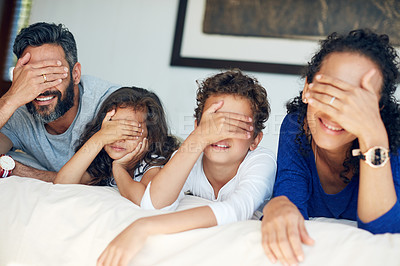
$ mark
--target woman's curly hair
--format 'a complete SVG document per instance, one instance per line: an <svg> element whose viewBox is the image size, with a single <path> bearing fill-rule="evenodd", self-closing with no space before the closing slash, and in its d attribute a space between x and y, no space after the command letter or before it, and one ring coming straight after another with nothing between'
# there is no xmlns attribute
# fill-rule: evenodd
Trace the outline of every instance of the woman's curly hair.
<svg viewBox="0 0 400 266"><path fill-rule="evenodd" d="M79 141L78 150L97 132L101 129L102 123L107 113L113 109L122 108L132 108L137 111L142 111L146 113L146 124L148 132L148 151L143 159L147 163L151 166L158 165L163 165L168 162L172 154L179 146L179 141L174 137L170 135L161 101L156 94L145 89L134 87L122 87L109 95L100 108L94 120L87 125ZM93 185L106 185L112 175L112 160L103 148L90 165L87 170L92 178L90 184Z"/></svg>
<svg viewBox="0 0 400 266"><path fill-rule="evenodd" d="M261 86L257 79L244 74L238 69L232 69L215 75L208 78L201 82L197 81L198 87L196 100L197 104L194 115L198 123L200 122L204 109L205 102L210 96L226 94L233 95L237 95L245 98L249 100L253 113L254 129L254 137L265 128L264 123L268 120L270 112L270 105L267 98L267 93L264 87Z"/></svg>
<svg viewBox="0 0 400 266"><path fill-rule="evenodd" d="M368 58L374 62L379 68L383 76L383 85L381 89L381 96L379 104L380 108L380 114L387 131L391 153L396 154L400 144L400 112L399 105L394 95L396 89L399 76L399 58L395 50L389 43L389 38L386 34L379 35L368 29L360 29L351 31L346 35L342 35L337 33L333 33L320 42L321 48L312 58L305 70L303 77L306 77L308 83L312 83L315 75L320 69L325 58L330 54L336 52L347 52L359 54ZM286 106L288 113L298 112L298 120L301 131L296 137L296 141L303 147L311 148L311 137L308 127L305 127L306 120L307 104L302 102L302 91L300 95L288 102ZM346 177L350 170L353 171L353 176L358 175L359 171L359 158L351 156L351 150L359 147L357 138L348 152L347 157L343 164L345 169L340 175L343 181L347 184L350 180ZM305 146L302 141L302 136L306 136L307 142Z"/></svg>

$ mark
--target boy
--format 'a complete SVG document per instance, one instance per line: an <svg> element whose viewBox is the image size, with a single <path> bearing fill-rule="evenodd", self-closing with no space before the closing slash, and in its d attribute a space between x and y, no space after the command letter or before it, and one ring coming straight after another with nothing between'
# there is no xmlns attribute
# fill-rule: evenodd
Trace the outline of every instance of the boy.
<svg viewBox="0 0 400 266"><path fill-rule="evenodd" d="M257 147L263 136L262 130L269 115L270 109L265 89L259 84L257 80L245 75L239 70L230 70L211 77L200 84L197 94L197 107L195 111L196 122L195 129L188 137L171 159L149 184L142 199L141 207L152 209L175 209L184 192L189 191L195 196L205 198L211 201L209 205L173 213L138 219L113 240L99 258L98 265L106 265L113 261L118 261L124 266L138 252L149 235L181 232L197 228L201 228L230 223L241 220L250 219L254 212L263 202L267 198L271 198L276 169L276 162L272 152L262 147Z"/></svg>

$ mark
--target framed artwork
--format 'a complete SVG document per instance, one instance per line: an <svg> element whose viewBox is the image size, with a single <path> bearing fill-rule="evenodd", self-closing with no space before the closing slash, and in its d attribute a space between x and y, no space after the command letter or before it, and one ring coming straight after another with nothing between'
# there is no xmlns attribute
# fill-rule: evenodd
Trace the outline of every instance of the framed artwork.
<svg viewBox="0 0 400 266"><path fill-rule="evenodd" d="M400 45L400 31L393 30L400 28L400 13L394 11L400 9L400 1L352 0L328 0L322 1L298 0L180 0L179 5L171 62L172 66L182 66L225 69L235 67L250 71L286 74L300 74L319 45L318 41L324 38L332 32L346 32L358 28L370 28L389 35L394 45ZM309 10L320 10L311 16Z"/></svg>

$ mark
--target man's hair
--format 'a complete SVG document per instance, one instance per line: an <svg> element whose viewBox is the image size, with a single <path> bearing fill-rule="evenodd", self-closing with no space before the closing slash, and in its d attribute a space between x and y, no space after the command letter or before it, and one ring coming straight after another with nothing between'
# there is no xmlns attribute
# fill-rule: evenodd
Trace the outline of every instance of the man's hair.
<svg viewBox="0 0 400 266"><path fill-rule="evenodd" d="M249 100L253 113L254 129L255 136L265 128L264 124L268 119L270 112L270 105L267 98L267 93L264 87L261 86L256 78L244 74L238 69L233 69L215 75L208 78L201 82L198 82L197 99L197 105L194 115L198 123L200 122L206 100L211 96L224 94L235 95L243 97Z"/></svg>
<svg viewBox="0 0 400 266"><path fill-rule="evenodd" d="M13 47L13 52L19 59L24 50L29 46L36 47L40 46L44 44L49 44L60 45L63 49L65 54L65 58L69 65L70 70L71 72L74 66L78 61L76 43L73 35L70 31L61 24L55 25L57 24L51 23L39 22L22 29L15 39Z"/></svg>

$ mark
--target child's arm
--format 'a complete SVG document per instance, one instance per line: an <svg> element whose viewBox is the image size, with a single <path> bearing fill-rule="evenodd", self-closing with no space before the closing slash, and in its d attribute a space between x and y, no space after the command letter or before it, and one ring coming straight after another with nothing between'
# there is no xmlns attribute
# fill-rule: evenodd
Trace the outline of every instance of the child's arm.
<svg viewBox="0 0 400 266"><path fill-rule="evenodd" d="M98 266L113 265L128 265L129 262L143 246L147 238L152 235L161 234L168 234L181 232L198 228L205 228L217 225L216 219L211 208L206 206L205 206L182 211L142 218L139 219L134 222L123 231L108 245L99 258L97 264Z"/></svg>
<svg viewBox="0 0 400 266"><path fill-rule="evenodd" d="M102 123L101 129L92 136L59 171L53 183L88 183L90 180L89 175L85 172L97 155L106 144L109 144L121 139L135 139L139 137L142 130L138 122L130 120L124 120L112 121L112 117L115 113L115 109L107 113Z"/></svg>
<svg viewBox="0 0 400 266"><path fill-rule="evenodd" d="M114 161L112 169L114 178L117 184L120 194L128 199L137 205L139 205L147 185L158 172L160 169L159 167L151 169L145 172L140 182L133 180L127 169L134 167L143 157L147 151L148 145L148 141L146 137L142 142L138 143L137 147L130 153L126 155L122 158Z"/></svg>
<svg viewBox="0 0 400 266"><path fill-rule="evenodd" d="M233 138L246 139L250 138L253 130L251 123L252 119L244 115L224 112L217 112L223 105L223 100L212 105L208 109L204 111L203 115L199 124L183 143L176 153L154 178L150 185L150 192L152 205L158 209L170 205L175 202L190 172L201 153L208 145L227 138Z"/></svg>

